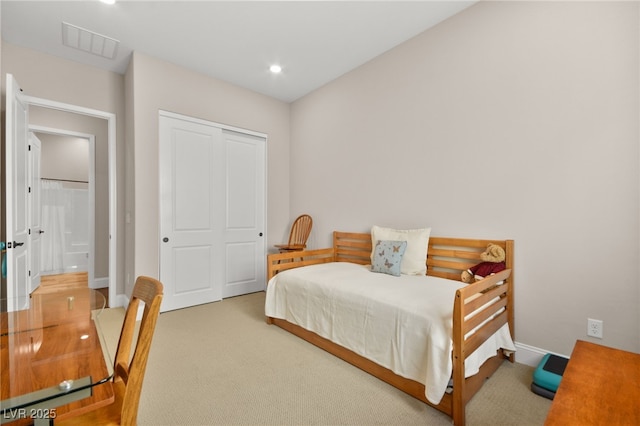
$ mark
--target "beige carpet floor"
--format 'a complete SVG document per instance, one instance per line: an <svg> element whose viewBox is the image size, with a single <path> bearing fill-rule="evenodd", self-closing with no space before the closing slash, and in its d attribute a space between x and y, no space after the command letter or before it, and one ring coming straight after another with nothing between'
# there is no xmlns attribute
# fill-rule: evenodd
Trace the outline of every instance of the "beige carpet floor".
<svg viewBox="0 0 640 426"><path fill-rule="evenodd" d="M268 326L264 320L264 293L262 292L161 314L157 325L142 392L138 420L140 425L451 425L449 417L358 369L275 326ZM467 425L542 425L552 401L533 394L529 389L533 368L521 364L505 362L467 406ZM124 311L120 309L108 309L100 316L100 323L113 354Z"/></svg>

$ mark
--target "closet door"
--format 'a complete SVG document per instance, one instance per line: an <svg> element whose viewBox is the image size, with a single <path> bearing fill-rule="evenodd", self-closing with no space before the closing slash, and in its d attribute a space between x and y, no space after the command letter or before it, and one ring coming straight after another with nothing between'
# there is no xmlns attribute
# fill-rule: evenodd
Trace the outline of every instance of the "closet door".
<svg viewBox="0 0 640 426"><path fill-rule="evenodd" d="M161 113L160 118L160 228L160 278L165 286L165 294L162 306L163 311L216 301L222 298L263 290L265 286L265 169L266 138L217 126L213 123L169 113Z"/></svg>
<svg viewBox="0 0 640 426"><path fill-rule="evenodd" d="M220 300L222 296L221 280L224 276L224 262L223 255L218 248L222 235L219 223L224 223L224 207L217 201L223 197L224 158L217 154L222 146L221 129L188 121L160 116L160 253L160 278L164 286L164 297L161 310L167 311Z"/></svg>
<svg viewBox="0 0 640 426"><path fill-rule="evenodd" d="M226 273L223 290L223 298L264 290L266 275L264 230L265 226L265 139L230 131L223 131L225 157L226 217L224 233L225 237L224 247L226 262Z"/></svg>

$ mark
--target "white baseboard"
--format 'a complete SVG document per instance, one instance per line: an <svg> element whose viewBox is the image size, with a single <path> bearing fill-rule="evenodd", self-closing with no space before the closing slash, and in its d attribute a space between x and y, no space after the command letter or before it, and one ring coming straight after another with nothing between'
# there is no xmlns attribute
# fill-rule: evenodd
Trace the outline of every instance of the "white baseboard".
<svg viewBox="0 0 640 426"><path fill-rule="evenodd" d="M103 278L94 278L93 282L88 284L91 289L93 289L105 288L109 287L109 279L110 278L107 277Z"/></svg>
<svg viewBox="0 0 640 426"><path fill-rule="evenodd" d="M515 342L516 350L516 362L533 367L537 367L542 358L545 354L553 352L539 348L524 344L523 343ZM554 353L556 355L563 356L561 357L569 358L569 356L561 354Z"/></svg>
<svg viewBox="0 0 640 426"><path fill-rule="evenodd" d="M116 297L115 303L109 303L110 307L124 307L125 309L128 304L128 298L123 294L117 294Z"/></svg>

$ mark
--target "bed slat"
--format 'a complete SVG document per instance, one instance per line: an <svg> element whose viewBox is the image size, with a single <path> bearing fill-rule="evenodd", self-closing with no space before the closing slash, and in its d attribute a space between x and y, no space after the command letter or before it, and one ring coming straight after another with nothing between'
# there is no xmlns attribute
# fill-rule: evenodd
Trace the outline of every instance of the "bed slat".
<svg viewBox="0 0 640 426"><path fill-rule="evenodd" d="M497 286L494 288L486 290L479 296L473 300L466 303L464 305L463 315L468 315L487 303L494 299L503 295L507 292L507 288L500 288L503 286Z"/></svg>
<svg viewBox="0 0 640 426"><path fill-rule="evenodd" d="M280 271L315 264L334 262L334 249L328 248L326 249L310 250L294 252L290 252L268 255L267 260L267 282Z"/></svg>
<svg viewBox="0 0 640 426"><path fill-rule="evenodd" d="M372 247L370 234L354 233L334 232L333 239L336 261L343 261L361 264L369 264Z"/></svg>
<svg viewBox="0 0 640 426"><path fill-rule="evenodd" d="M465 335L472 330L478 326L483 322L507 306L507 298L502 298L483 310L479 312L475 315L466 321L464 325L463 331Z"/></svg>
<svg viewBox="0 0 640 426"><path fill-rule="evenodd" d="M472 266L476 263L454 261L446 260L441 260L430 258L428 258L426 264L428 268L430 267L433 269L438 268L449 269L459 271L463 271L470 268ZM460 274L458 274L458 281L460 278Z"/></svg>
<svg viewBox="0 0 640 426"><path fill-rule="evenodd" d="M461 259L469 259L474 263L480 260L480 253L482 252L476 251L457 250L438 248L432 246L430 254L433 256L454 258Z"/></svg>
<svg viewBox="0 0 640 426"><path fill-rule="evenodd" d="M460 274L456 272L446 271L432 270L428 270L427 275L442 278L456 281L460 279Z"/></svg>
<svg viewBox="0 0 640 426"><path fill-rule="evenodd" d="M490 322L486 324L465 340L464 347L464 351L465 357L472 353L489 337L499 330L503 325L507 323L507 311L503 311Z"/></svg>

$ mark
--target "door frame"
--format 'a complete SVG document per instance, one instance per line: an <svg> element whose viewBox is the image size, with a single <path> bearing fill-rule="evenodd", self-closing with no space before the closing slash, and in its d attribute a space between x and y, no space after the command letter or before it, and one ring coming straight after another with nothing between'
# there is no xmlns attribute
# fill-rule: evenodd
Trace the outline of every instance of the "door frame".
<svg viewBox="0 0 640 426"><path fill-rule="evenodd" d="M194 117L182 114L172 112L160 109L158 113L158 117L162 116L195 123L216 127L221 129L235 132L248 135L254 136L265 139L265 144L268 140L268 135L264 133L229 125L222 124L209 120Z"/></svg>
<svg viewBox="0 0 640 426"><path fill-rule="evenodd" d="M95 288L95 210L95 135L68 130L29 124L28 128L30 132L47 134L52 135L78 138L87 140L89 144L88 172L89 180L88 184L89 204L89 208L88 212L89 218L89 233L88 237L89 241L88 256L88 280L89 288Z"/></svg>
<svg viewBox="0 0 640 426"><path fill-rule="evenodd" d="M118 306L116 290L117 270L117 217L116 166L116 115L113 113L50 100L27 95L24 95L25 102L29 105L88 116L107 120L108 165L109 199L109 288L108 292L109 296L109 306L114 307Z"/></svg>

